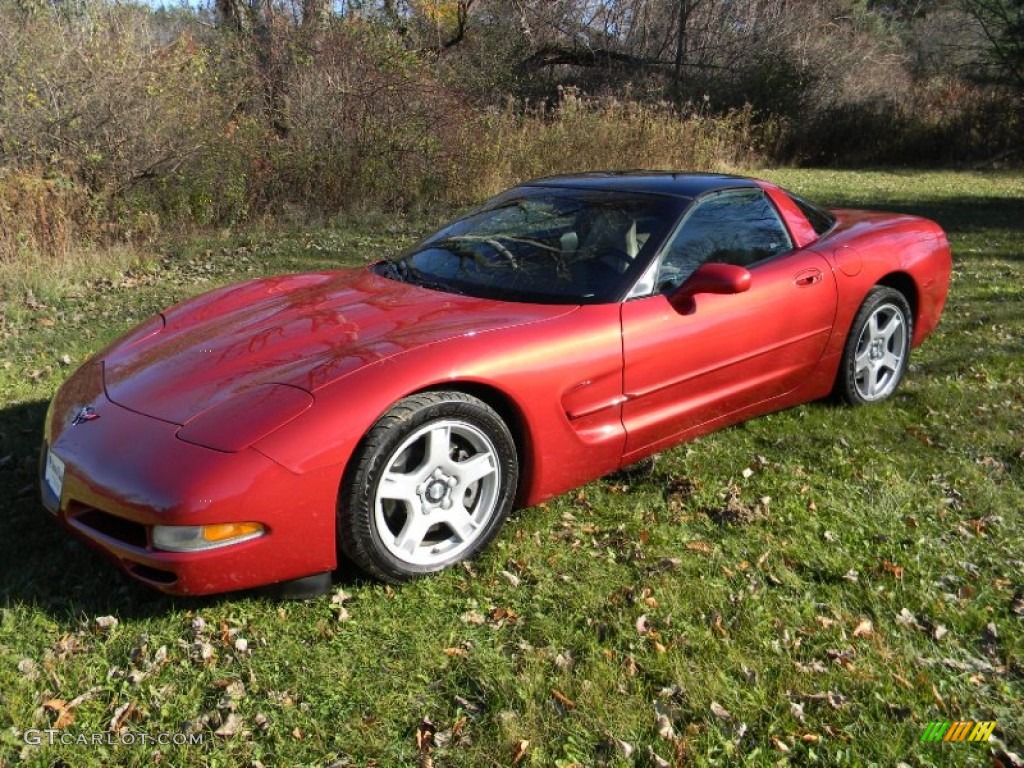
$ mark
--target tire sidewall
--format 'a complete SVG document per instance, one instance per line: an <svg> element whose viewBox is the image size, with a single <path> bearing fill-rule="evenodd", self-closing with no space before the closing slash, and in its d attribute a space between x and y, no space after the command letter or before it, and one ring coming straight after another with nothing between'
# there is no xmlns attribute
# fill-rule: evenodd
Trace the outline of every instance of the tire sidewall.
<svg viewBox="0 0 1024 768"><path fill-rule="evenodd" d="M349 464L355 471L346 473L339 509L339 533L343 552L365 570L388 581L401 581L439 571L457 562L475 557L497 535L513 504L518 484L518 458L514 440L508 427L498 414L484 402L460 392L434 392L411 396L396 404L366 435ZM470 546L450 559L428 566L411 564L398 558L388 550L381 539L375 520L375 499L380 482L396 451L413 432L431 423L444 420L463 421L483 431L494 447L500 471L499 485L494 508L484 528ZM415 409L396 426L395 414L412 404ZM363 538L360 542L353 541L353 537Z"/></svg>
<svg viewBox="0 0 1024 768"><path fill-rule="evenodd" d="M865 405L883 402L891 397L902 382L909 364L914 328L914 318L909 304L904 295L898 290L884 286L876 286L868 294L854 318L845 344L837 389L844 400L853 405ZM896 374L895 382L887 394L879 398L869 399L862 396L856 385L856 353L859 340L869 319L884 304L890 304L898 308L904 317L906 340L902 362Z"/></svg>

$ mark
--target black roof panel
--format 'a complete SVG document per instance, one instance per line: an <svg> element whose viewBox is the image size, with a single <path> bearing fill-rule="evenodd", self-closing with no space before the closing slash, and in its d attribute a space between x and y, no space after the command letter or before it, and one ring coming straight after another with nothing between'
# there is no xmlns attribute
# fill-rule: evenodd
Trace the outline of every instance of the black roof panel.
<svg viewBox="0 0 1024 768"><path fill-rule="evenodd" d="M729 188L756 187L756 182L750 178L725 174L672 172L668 171L612 171L608 172L592 172L569 175L547 177L526 182L519 186L537 186L654 193L687 198L693 198L710 191Z"/></svg>

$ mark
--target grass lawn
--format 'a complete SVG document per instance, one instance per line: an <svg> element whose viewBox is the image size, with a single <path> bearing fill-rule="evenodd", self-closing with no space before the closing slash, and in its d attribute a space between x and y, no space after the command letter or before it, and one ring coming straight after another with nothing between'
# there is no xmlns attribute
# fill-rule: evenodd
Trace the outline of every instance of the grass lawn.
<svg viewBox="0 0 1024 768"><path fill-rule="evenodd" d="M887 404L857 410L819 402L753 421L660 454L650 473L609 477L540 506L515 513L495 545L471 565L395 589L340 573L333 595L296 603L256 595L176 601L135 585L53 525L37 501L35 469L46 402L74 365L112 338L171 302L247 276L365 263L430 227L381 219L289 233L258 231L192 240L139 256L130 270L87 279L59 270L6 286L0 320L0 765L409 766L645 766L707 764L993 765L991 753L1024 751L1024 525L1024 181L1020 175L779 170L760 174L822 203L909 211L936 218L947 230L955 253L951 295L940 329L915 355L903 388ZM997 720L993 742L921 744L920 735L932 720ZM203 742L180 745L82 743L118 727L137 734L196 734ZM27 745L25 731L59 727L68 744Z"/></svg>

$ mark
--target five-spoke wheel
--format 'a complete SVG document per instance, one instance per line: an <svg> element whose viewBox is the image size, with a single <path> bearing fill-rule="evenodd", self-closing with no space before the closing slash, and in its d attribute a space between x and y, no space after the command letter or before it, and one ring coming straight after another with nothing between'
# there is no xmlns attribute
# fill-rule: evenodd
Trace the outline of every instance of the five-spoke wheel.
<svg viewBox="0 0 1024 768"><path fill-rule="evenodd" d="M878 286L871 290L854 319L846 345L837 385L840 394L850 403L857 404L881 401L890 396L901 381L907 366L912 336L913 316L904 295L890 287Z"/></svg>
<svg viewBox="0 0 1024 768"><path fill-rule="evenodd" d="M342 551L366 572L392 582L435 571L478 552L497 532L512 505L519 473L514 442L506 425L494 410L478 399L459 392L427 392L404 399L385 415L365 437L346 475L339 510L339 529Z"/></svg>

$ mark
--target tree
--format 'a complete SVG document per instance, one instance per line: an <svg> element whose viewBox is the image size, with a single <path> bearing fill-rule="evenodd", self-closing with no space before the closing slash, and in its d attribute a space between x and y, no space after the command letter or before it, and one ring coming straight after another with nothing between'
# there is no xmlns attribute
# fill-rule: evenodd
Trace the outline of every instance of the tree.
<svg viewBox="0 0 1024 768"><path fill-rule="evenodd" d="M977 21L989 46L983 55L986 63L995 71L995 79L1007 82L1024 90L1024 0L961 0L962 8Z"/></svg>

